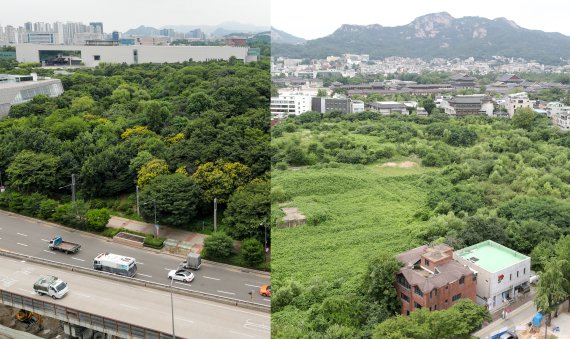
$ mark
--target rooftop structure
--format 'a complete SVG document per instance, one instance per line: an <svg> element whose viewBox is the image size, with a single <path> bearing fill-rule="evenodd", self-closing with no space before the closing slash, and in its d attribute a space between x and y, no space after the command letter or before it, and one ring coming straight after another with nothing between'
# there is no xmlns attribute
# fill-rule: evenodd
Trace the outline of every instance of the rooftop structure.
<svg viewBox="0 0 570 339"><path fill-rule="evenodd" d="M17 104L26 103L32 100L37 95L45 95L51 97L56 97L63 93L63 86L61 80L57 79L52 79L38 80L35 75L22 76L6 75L0 75L0 118L4 116L8 115L11 106Z"/></svg>
<svg viewBox="0 0 570 339"><path fill-rule="evenodd" d="M488 240L464 249L456 251L456 255L474 263L478 266L490 272L496 272L528 259L529 257L492 241Z"/></svg>
<svg viewBox="0 0 570 339"><path fill-rule="evenodd" d="M454 258L462 264L466 265L473 270L478 272L477 295L477 302L481 304L486 304L489 309L495 309L507 304L512 300L517 298L519 293L526 291L529 285L530 271L530 259L529 257L490 240L488 240L454 252Z"/></svg>

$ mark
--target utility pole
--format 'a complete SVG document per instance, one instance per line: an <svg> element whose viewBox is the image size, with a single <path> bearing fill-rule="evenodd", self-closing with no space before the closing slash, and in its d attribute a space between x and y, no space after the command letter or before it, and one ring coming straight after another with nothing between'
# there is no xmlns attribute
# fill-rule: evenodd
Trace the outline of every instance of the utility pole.
<svg viewBox="0 0 570 339"><path fill-rule="evenodd" d="M72 191L72 202L75 202L76 200L76 185L75 174L72 174L72 181L71 185Z"/></svg>
<svg viewBox="0 0 570 339"><path fill-rule="evenodd" d="M139 187L140 186L136 185L136 211L138 216L140 217L140 208L139 203L140 205L139 198Z"/></svg>
<svg viewBox="0 0 570 339"><path fill-rule="evenodd" d="M217 200L218 199L214 198L214 232L216 232L217 228Z"/></svg>

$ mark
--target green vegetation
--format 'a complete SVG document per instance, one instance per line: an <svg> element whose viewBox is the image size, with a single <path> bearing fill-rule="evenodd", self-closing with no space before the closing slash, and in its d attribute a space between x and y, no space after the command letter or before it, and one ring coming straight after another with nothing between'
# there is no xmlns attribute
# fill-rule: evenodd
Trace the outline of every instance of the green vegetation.
<svg viewBox="0 0 570 339"><path fill-rule="evenodd" d="M429 117L401 116L385 117L373 112L346 114L327 113L322 116L312 114L288 119L272 129L272 196L273 252L272 284L275 296L272 301L272 333L274 337L349 337L358 338L415 336L394 329L403 327L416 328L419 337L465 336L479 326L488 316L484 310L474 309L472 320L462 319L452 310L427 316L422 313L409 318L393 318L396 308L390 278L391 265L378 265L401 252L426 243L447 243L458 249L485 240L490 239L538 259L538 265L547 266L555 252L553 244L562 236L570 234L570 204L566 201L570 195L570 135L552 126L546 118L520 110L514 120L473 117L452 120L438 114ZM307 219L306 225L289 228L278 228L282 214L276 206L283 207L298 207ZM446 317L458 323L452 330L443 323ZM347 314L355 315L349 322Z"/></svg>
<svg viewBox="0 0 570 339"><path fill-rule="evenodd" d="M100 230L102 208L131 217L135 210L134 187L140 185L141 211L144 221L153 222L156 210L157 223L200 231L203 220L213 215L213 199L218 197L219 211L225 212L234 194L253 182L266 181L269 168L269 98L270 92L269 63L267 59L247 64L233 58L228 61L188 62L173 64L142 64L129 66L125 64L103 64L93 69L80 69L68 76L60 76L66 91L56 99L38 95L29 103L13 106L8 117L0 120L0 168L7 191L13 199L2 207L85 229ZM260 217L258 212L254 215L219 215L222 223L217 226L239 239L255 237L262 241L263 233L258 231ZM35 64L6 65L2 72L26 74L35 69ZM45 195L41 205L24 207L17 200L33 194ZM73 206L66 202L72 173L76 178L77 201ZM223 223L225 216L234 223ZM260 39L254 43L263 45L265 40Z"/></svg>

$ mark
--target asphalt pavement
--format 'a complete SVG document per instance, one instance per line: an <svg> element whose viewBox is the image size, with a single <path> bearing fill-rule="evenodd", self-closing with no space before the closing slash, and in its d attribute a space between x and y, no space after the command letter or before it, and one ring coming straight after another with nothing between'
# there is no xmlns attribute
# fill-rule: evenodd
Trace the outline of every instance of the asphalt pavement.
<svg viewBox="0 0 570 339"><path fill-rule="evenodd" d="M91 269L93 260L99 253L108 252L136 258L138 270L135 278L165 284L170 284L167 275L169 270L177 268L182 259L154 250L142 249L115 243L110 239L46 222L6 212L0 211L0 248L14 252ZM219 296L227 297L269 305L271 299L258 295L259 286L270 284L269 275L245 270L234 266L203 263L201 269L194 271L195 277L194 281L190 283L173 282L178 287L208 293ZM67 241L74 242L82 245L81 250L75 254L67 254L57 251L51 251L48 247L49 240L56 235L60 235Z"/></svg>

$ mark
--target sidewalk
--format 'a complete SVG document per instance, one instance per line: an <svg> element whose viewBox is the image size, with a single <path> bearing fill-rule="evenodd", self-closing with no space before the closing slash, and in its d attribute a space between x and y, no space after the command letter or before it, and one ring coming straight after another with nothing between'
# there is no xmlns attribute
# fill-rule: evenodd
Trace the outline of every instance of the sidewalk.
<svg viewBox="0 0 570 339"><path fill-rule="evenodd" d="M169 251L185 255L189 250L195 253L199 253L202 251L204 242L206 235L186 231L174 228L164 226L160 226L159 236L167 238L165 242L165 247L172 247ZM107 226L114 228L123 228L149 234L157 234L153 224L137 221L116 216L112 216Z"/></svg>

